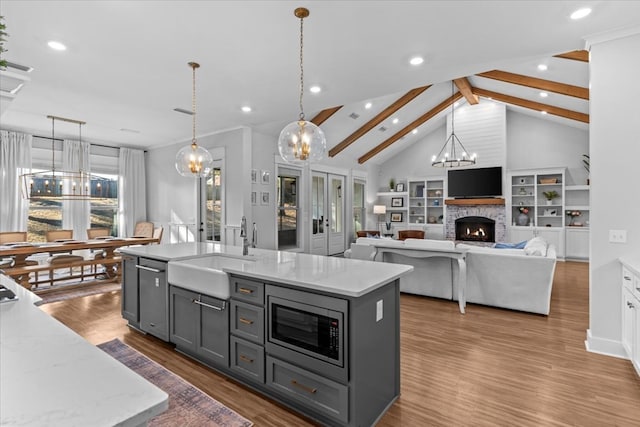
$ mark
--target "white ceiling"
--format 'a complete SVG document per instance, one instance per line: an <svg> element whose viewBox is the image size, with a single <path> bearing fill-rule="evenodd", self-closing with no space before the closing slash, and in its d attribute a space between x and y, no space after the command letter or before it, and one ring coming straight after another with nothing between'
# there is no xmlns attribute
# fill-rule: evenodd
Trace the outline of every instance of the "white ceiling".
<svg viewBox="0 0 640 427"><path fill-rule="evenodd" d="M588 113L588 102L559 94L540 100L538 91L476 76L475 73L496 69L588 87L588 63L550 57L556 54L584 48L586 37L640 25L640 1L192 1L42 1L2 0L2 10L8 34L6 60L35 68L25 86L2 113L2 127L50 136L51 124L47 114L87 121L82 138L110 145L151 148L191 139L191 117L172 111L177 107L191 110L191 70L186 63L193 60L202 64L197 73L198 135L245 125L276 136L283 125L298 118L298 64L299 22L293 15L294 8L305 5L311 12L304 24L305 87L318 83L324 90L318 96L305 92L304 104L307 120L325 108L346 105L322 125L331 148L410 89L429 84L436 84L399 112L400 124L406 125L450 95L449 79L467 76L473 86ZM383 136L375 129L339 155L356 158L395 133L392 129ZM56 137L77 137L77 126L56 124ZM570 13L583 5L593 8L591 15L577 22L569 19ZM65 52L52 51L46 43L53 39L68 45ZM431 121L403 141L423 135L435 126ZM422 55L427 60L417 68L408 64L411 56ZM378 163L400 148L393 147L371 160ZM541 75L535 68L539 62L549 63L549 70ZM245 103L254 109L250 114L239 111ZM375 105L368 111L362 104L370 99ZM356 121L348 117L352 111L362 115Z"/></svg>

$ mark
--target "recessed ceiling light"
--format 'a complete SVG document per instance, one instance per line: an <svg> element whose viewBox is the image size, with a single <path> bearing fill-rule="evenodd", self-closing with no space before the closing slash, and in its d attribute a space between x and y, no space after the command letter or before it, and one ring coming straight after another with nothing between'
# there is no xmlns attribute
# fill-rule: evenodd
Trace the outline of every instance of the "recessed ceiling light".
<svg viewBox="0 0 640 427"><path fill-rule="evenodd" d="M546 92L540 92L540 97L544 98L548 97L548 93Z"/></svg>
<svg viewBox="0 0 640 427"><path fill-rule="evenodd" d="M425 61L424 60L423 58L419 56L414 56L416 57L412 57L409 62L410 64L416 66L421 64Z"/></svg>
<svg viewBox="0 0 640 427"><path fill-rule="evenodd" d="M418 129L413 129L412 131L412 135L413 133L414 135L418 133Z"/></svg>
<svg viewBox="0 0 640 427"><path fill-rule="evenodd" d="M370 109L372 107L372 103L371 102L367 102L365 105L365 109Z"/></svg>
<svg viewBox="0 0 640 427"><path fill-rule="evenodd" d="M539 71L546 71L548 68L549 67L545 64L539 64L537 67Z"/></svg>
<svg viewBox="0 0 640 427"><path fill-rule="evenodd" d="M66 50L67 48L65 45L59 42L55 41L49 41L48 44L49 47L55 50L62 51Z"/></svg>
<svg viewBox="0 0 640 427"><path fill-rule="evenodd" d="M316 85L309 87L310 92L316 94L321 92L321 87Z"/></svg>
<svg viewBox="0 0 640 427"><path fill-rule="evenodd" d="M587 16L593 11L589 8L582 8L573 12L570 16L571 19L576 20L581 19Z"/></svg>
<svg viewBox="0 0 640 427"><path fill-rule="evenodd" d="M397 124L399 121L399 119L398 118L394 118L392 121L393 124Z"/></svg>
<svg viewBox="0 0 640 427"><path fill-rule="evenodd" d="M454 102L454 107L456 107L456 109L459 105L459 102L455 101L457 102Z"/></svg>
<svg viewBox="0 0 640 427"><path fill-rule="evenodd" d="M252 111L251 107L249 106L242 106L241 109L243 112L248 113Z"/></svg>
<svg viewBox="0 0 640 427"><path fill-rule="evenodd" d="M547 113L547 111L541 111L541 114L546 115Z"/></svg>

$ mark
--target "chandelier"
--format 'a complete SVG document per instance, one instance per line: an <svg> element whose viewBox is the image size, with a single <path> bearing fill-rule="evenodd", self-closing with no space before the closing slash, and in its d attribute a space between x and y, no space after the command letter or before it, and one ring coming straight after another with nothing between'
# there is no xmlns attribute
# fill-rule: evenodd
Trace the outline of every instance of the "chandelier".
<svg viewBox="0 0 640 427"><path fill-rule="evenodd" d="M468 152L455 133L454 124L454 100L454 83L452 79L451 86L451 90L452 94L451 99L451 105L452 109L451 118L451 132L440 152L432 157L432 167L450 168L475 165L477 157L475 153L469 156Z"/></svg>
<svg viewBox="0 0 640 427"><path fill-rule="evenodd" d="M176 156L176 160L175 167L179 174L186 177L190 176L201 177L206 177L211 172L212 168L213 160L210 153L204 148L197 145L196 134L196 105L195 70L201 66L195 62L189 62L188 64L192 69L192 140L191 144L179 150Z"/></svg>
<svg viewBox="0 0 640 427"><path fill-rule="evenodd" d="M290 163L304 164L319 161L324 158L326 150L326 139L322 130L317 126L311 122L305 120L305 115L303 109L304 76L303 59L303 19L309 16L309 10L305 8L296 8L294 12L295 16L300 19L300 49L299 53L300 67L299 107L300 111L298 120L291 123L284 127L280 134L278 141L278 147L280 155L286 161Z"/></svg>
<svg viewBox="0 0 640 427"><path fill-rule="evenodd" d="M52 120L51 152L52 158L51 170L22 174L21 177L23 198L33 200L81 200L102 199L110 193L111 180L91 174L79 167L76 171L56 170L55 163L55 120L77 124L79 128L79 141L82 142L82 126L87 122L50 115L46 117Z"/></svg>

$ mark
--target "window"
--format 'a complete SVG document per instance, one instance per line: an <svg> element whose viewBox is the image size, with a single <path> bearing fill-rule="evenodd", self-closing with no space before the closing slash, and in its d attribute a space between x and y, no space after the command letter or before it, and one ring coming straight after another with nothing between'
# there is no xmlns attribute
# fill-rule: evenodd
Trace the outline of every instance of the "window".
<svg viewBox="0 0 640 427"><path fill-rule="evenodd" d="M366 218L365 211L365 182L356 178L354 181L353 194L353 229L354 233L358 231L364 230L366 225L365 222Z"/></svg>
<svg viewBox="0 0 640 427"><path fill-rule="evenodd" d="M102 175L98 177L94 176L91 182L91 192L96 198L91 200L90 205L90 228L109 228L111 236L118 236L118 223L117 219L118 205L118 175Z"/></svg>
<svg viewBox="0 0 640 427"><path fill-rule="evenodd" d="M41 198L39 199L30 201L27 226L28 238L28 242L46 242L46 230L62 229L62 202L54 198ZM35 192L45 194L51 183L47 180L38 178L30 183L31 189ZM34 167L33 172L42 172L46 169L35 169Z"/></svg>
<svg viewBox="0 0 640 427"><path fill-rule="evenodd" d="M277 180L277 210L278 232L278 250L299 248L299 225L298 206L299 202L297 189L299 184L300 172L295 170L280 168Z"/></svg>

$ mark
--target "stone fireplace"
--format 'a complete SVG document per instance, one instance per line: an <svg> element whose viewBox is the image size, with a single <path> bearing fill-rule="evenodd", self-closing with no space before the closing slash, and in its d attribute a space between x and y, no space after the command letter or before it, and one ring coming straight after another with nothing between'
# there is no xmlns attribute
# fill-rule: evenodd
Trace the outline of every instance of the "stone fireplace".
<svg viewBox="0 0 640 427"><path fill-rule="evenodd" d="M469 217L462 217L455 220L455 240L479 242L495 242L495 221L489 218L483 217L471 216Z"/></svg>
<svg viewBox="0 0 640 427"><path fill-rule="evenodd" d="M445 223L445 239L450 240L459 240L472 241L484 243L495 242L502 242L506 241L507 228L506 227L506 212L504 199L454 199L444 201L447 205ZM471 218L482 218L478 223L482 223L483 231L478 230L478 224L474 225L468 224L464 226L463 232L466 233L467 226L471 235L470 238L460 239L456 232L458 225L467 222ZM486 224L492 224L493 226L493 237L489 237L490 232ZM472 230L472 226L477 228Z"/></svg>

